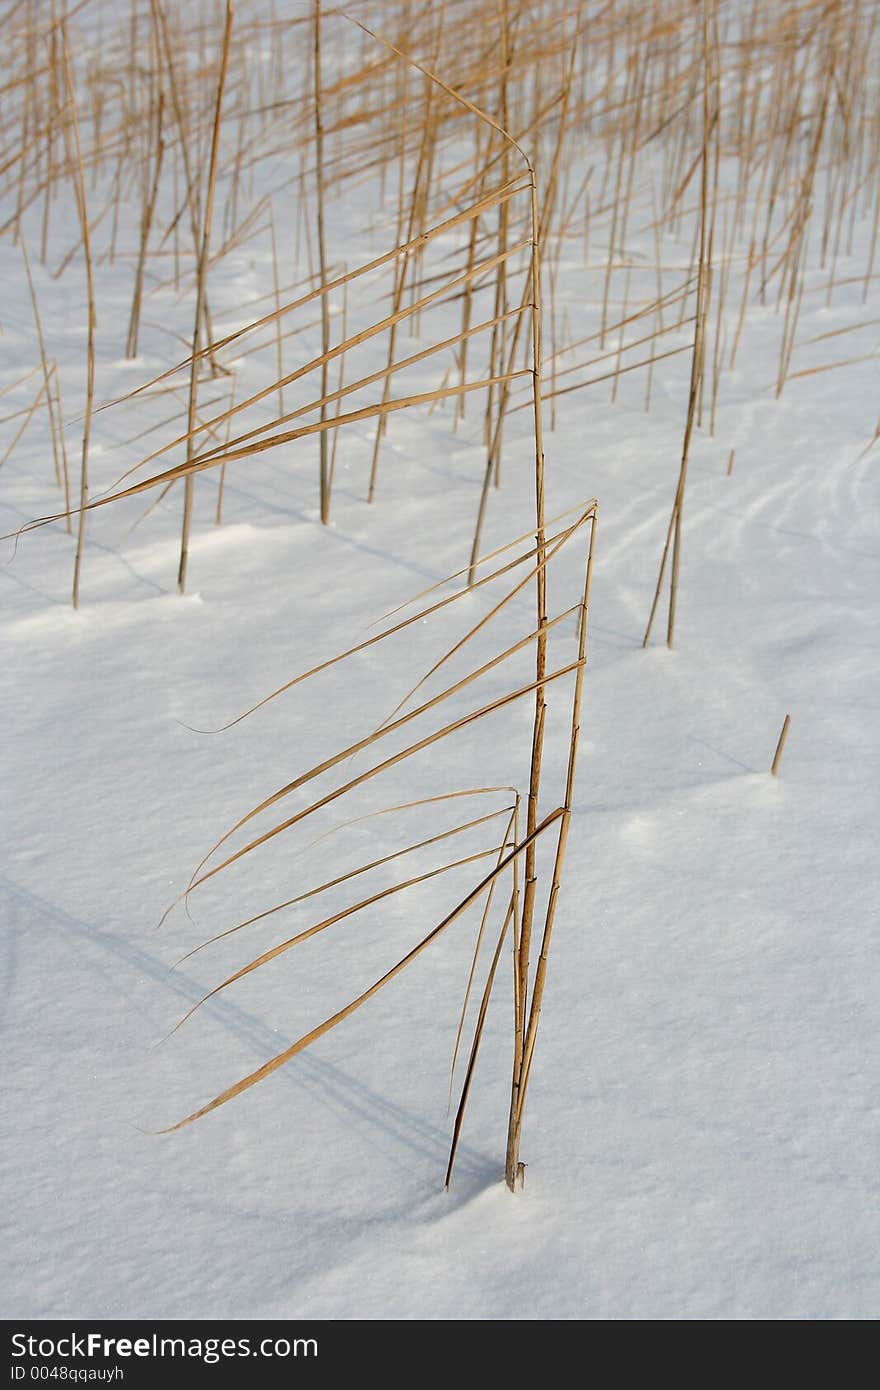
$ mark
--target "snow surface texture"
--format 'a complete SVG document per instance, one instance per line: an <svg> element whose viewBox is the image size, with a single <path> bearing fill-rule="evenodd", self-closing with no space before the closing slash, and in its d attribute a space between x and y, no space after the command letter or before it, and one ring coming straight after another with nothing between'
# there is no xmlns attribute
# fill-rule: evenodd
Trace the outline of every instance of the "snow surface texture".
<svg viewBox="0 0 880 1390"><path fill-rule="evenodd" d="M371 634L380 615L465 564L482 471L481 407L451 435L451 408L400 414L390 422L375 506L364 505L373 425L341 438L331 526L316 521L315 460L270 453L229 470L222 527L213 527L216 476L199 479L188 595L176 596L179 488L132 533L128 528L155 494L89 519L80 612L69 607L73 543L58 523L5 548L0 679L5 737L2 842L2 1312L6 1317L639 1318L872 1318L880 1306L877 833L880 547L877 501L877 321L857 284L841 286L828 307L819 266L808 270L797 342L865 320L838 354L869 360L792 382L774 399L780 327L774 304L751 306L736 370L724 375L714 434L696 432L689 479L676 648L640 647L679 465L689 354L658 364L649 414L642 373L562 398L547 444L549 515L598 496L600 507L576 807L523 1136L525 1191L512 1197L502 1182L510 1061L509 962L495 991L452 1188L441 1190L450 1137L449 1066L477 922L469 919L347 1022L247 1094L172 1137L156 1134L253 1069L361 989L446 912L467 879L430 881L374 910L365 925L283 957L209 1003L176 1035L156 1047L187 1009L231 969L311 920L306 906L169 969L186 952L245 916L384 852L382 817L327 838L342 813L218 882L155 927L205 851L242 812L337 746L377 726L452 639L420 632L288 694L222 736L192 732L221 725L305 667ZM162 286L148 299L139 361L122 360L132 266L122 258L99 267L98 398L115 397L184 356L164 328L189 334L192 298ZM82 257L51 278L77 232L72 198L53 215L49 269L37 263L39 208L24 222L50 355L58 360L74 475L85 381ZM526 705L426 757L438 789L522 782L530 728ZM58 508L45 423L34 422L3 468L2 531ZM484 552L529 529L532 508L528 411L509 421L501 489L491 495ZM0 386L39 361L19 246L0 242L3 287ZM273 288L265 240L229 252L210 283L217 333L250 317L240 306ZM128 409L96 416L92 460L97 496L150 446L123 444L152 419ZM588 269L577 246L560 265L559 302L594 322L603 274L600 244ZM352 264L388 246L388 228L358 220L358 196L334 215L334 258ZM455 819L445 809L397 816L401 843L441 831ZM564 768L567 695L549 693L563 730L547 752L551 780ZM864 269L869 222L859 221L838 275ZM793 717L778 779L768 773L785 713ZM830 360L826 343L796 348L794 368ZM408 798L403 776L382 786L385 805ZM652 258L653 238L632 228L631 252ZM666 254L687 266L689 227ZM558 583L575 585L583 554L573 554ZM30 385L6 397L9 412L28 404ZM472 595L466 622L490 605Z"/></svg>

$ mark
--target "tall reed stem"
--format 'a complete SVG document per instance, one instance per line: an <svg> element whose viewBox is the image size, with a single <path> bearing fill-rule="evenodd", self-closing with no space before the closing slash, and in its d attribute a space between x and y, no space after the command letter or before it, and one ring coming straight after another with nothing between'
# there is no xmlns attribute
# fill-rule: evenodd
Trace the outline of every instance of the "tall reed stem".
<svg viewBox="0 0 880 1390"><path fill-rule="evenodd" d="M322 349L320 418L323 424L327 417L327 406L330 334L329 301L326 289L327 273L324 207L324 174L321 57L321 0L315 0L313 31L314 115L316 152L317 214L317 236L318 266L321 290L321 339ZM322 429L319 435L320 505L321 522L326 525L329 521L330 497L330 476L328 452L328 432Z"/></svg>
<svg viewBox="0 0 880 1390"><path fill-rule="evenodd" d="M672 564L667 629L667 647L673 646L682 541L682 514L691 441L704 366L704 340L706 316L708 262L707 253L709 165L709 143L712 125L710 114L711 71L710 67L709 16L713 0L702 0L703 84L703 130L701 160L701 192L699 226L699 253L697 283L697 301L688 404L679 476L652 606L642 645L647 646L659 600L669 548L672 541Z"/></svg>
<svg viewBox="0 0 880 1390"><path fill-rule="evenodd" d="M66 31L62 29L64 67L70 105L75 153L75 172L74 185L85 259L88 307L87 366L87 386L81 457L80 496L78 515L78 528L72 594L73 609L78 609L81 569L85 535L86 513L88 497L88 457L94 397L94 373L95 367L94 338L96 321L92 258L83 161L76 101L72 77Z"/></svg>
<svg viewBox="0 0 880 1390"><path fill-rule="evenodd" d="M219 140L219 133L233 19L233 0L227 0L222 53L216 100L202 237L198 263L196 302L192 345L187 424L187 462L191 461L194 451L197 404L197 380L200 355L200 335L205 295ZM178 581L178 593L185 592L194 491L194 475L190 473L186 477Z"/></svg>
<svg viewBox="0 0 880 1390"><path fill-rule="evenodd" d="M533 836L536 828L543 756L546 704L543 681L546 672L547 626L545 516L545 489L541 379L542 350L541 341L541 283L537 186L533 165L528 161L531 194L532 380L535 459L536 581L537 626L539 634L536 644L536 689L526 827L527 837ZM525 1025L529 977L529 960L537 881L535 839L530 839L525 858L523 896L516 969L519 987L515 1007L515 1044L505 1169L505 1179L511 1191L515 1190L519 1173L519 1144L525 1079L527 1075Z"/></svg>

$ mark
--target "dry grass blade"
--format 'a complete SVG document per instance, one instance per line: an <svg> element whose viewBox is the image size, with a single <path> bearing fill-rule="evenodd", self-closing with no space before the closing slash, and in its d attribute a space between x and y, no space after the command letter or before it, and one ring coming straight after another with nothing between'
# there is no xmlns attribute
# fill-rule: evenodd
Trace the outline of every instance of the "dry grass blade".
<svg viewBox="0 0 880 1390"><path fill-rule="evenodd" d="M379 728L384 728L405 706L414 695L476 636L537 577L538 573L546 567L584 523L586 516L582 517L558 537L550 539L542 562L528 573L474 625L466 631L460 639L441 656L397 704L392 712ZM546 625L547 631L555 624L571 614L578 605L574 605L559 615L552 622Z"/></svg>
<svg viewBox="0 0 880 1390"><path fill-rule="evenodd" d="M527 368L500 377L417 394L351 412L280 434L240 450L232 449L195 456L192 460L85 504L72 514L81 515L219 466L270 450L320 432L416 406L459 395L464 391L484 390L489 385L529 375ZM38 518L25 524L14 534L20 536L66 518L65 512Z"/></svg>
<svg viewBox="0 0 880 1390"><path fill-rule="evenodd" d="M455 1117L453 1135L444 1183L445 1188L449 1188L472 1080L474 1073L489 1002L502 949L509 929L515 917L516 897L512 892L490 966L480 1005L459 1104Z"/></svg>
<svg viewBox="0 0 880 1390"><path fill-rule="evenodd" d="M377 621L384 621L433 592L469 573L471 568L469 564L435 582L385 614ZM530 530L490 552L478 558L475 566L478 568L532 537L534 533ZM574 506L548 519L547 526L553 525L585 510L580 506ZM486 580L482 580L477 584L461 590L458 596L464 596L472 592L473 587L479 587ZM537 552L534 547L520 557L518 562L534 557ZM559 532L549 538L547 544L554 542L563 533ZM595 502L591 502L586 507L587 514ZM496 576L503 571L495 571Z"/></svg>
<svg viewBox="0 0 880 1390"><path fill-rule="evenodd" d="M277 320L379 269L403 255L447 235L456 228L523 190L522 178L511 181L508 187L495 190L463 211L426 230L411 240L334 278L319 288L302 295L241 328L213 341L209 347L200 348L196 359L200 361L238 343L241 339L264 328L274 325ZM126 394L102 403L96 409L103 411L126 403L150 391L191 366L191 356L187 357ZM176 447L185 442L186 436L181 436L166 447ZM267 394L279 387L276 381Z"/></svg>
<svg viewBox="0 0 880 1390"><path fill-rule="evenodd" d="M422 706L319 763L268 797L239 820L212 848L199 865L185 895L264 843L373 777L478 720L535 691L535 681L497 698L437 730L345 783L284 822L274 827L205 873L199 872L221 846L258 816L322 774L405 725L480 678L504 659L537 639L538 633L533 632L509 649ZM545 685L573 672L581 663L573 662L541 677L541 684Z"/></svg>
<svg viewBox="0 0 880 1390"><path fill-rule="evenodd" d="M380 890L317 922L288 939L269 949L228 977L202 997L183 1017L171 1032L176 1032L202 1005L232 984L306 940L380 902L412 887L434 879L444 874L496 855L499 849L504 850L506 843L453 861Z"/></svg>
<svg viewBox="0 0 880 1390"><path fill-rule="evenodd" d="M264 1079L350 1016L400 973L459 918L514 861L564 813L560 808L552 812L484 878L414 947L365 991L336 1013L298 1039L293 1044L234 1085L228 1088L210 1102L162 1132L167 1133L175 1132L210 1113Z"/></svg>
<svg viewBox="0 0 880 1390"><path fill-rule="evenodd" d="M233 719L213 730L198 729L185 724L192 732L214 734L225 732L298 685L415 624L423 622L431 616L470 594L474 588L484 587L535 557L536 549L530 549L506 564L484 576L472 588L463 588L355 645L308 669L276 689ZM402 604L385 617L390 617L438 588L461 577L468 569L463 568ZM480 563L485 563L525 540L526 536L520 536L513 542L495 551ZM550 537L548 543L553 545L562 533Z"/></svg>
<svg viewBox="0 0 880 1390"><path fill-rule="evenodd" d="M468 329L467 335L460 333L387 365L338 389L329 391L321 396L277 417L272 421L226 442L221 448L228 458L231 449L238 449L270 430L315 411L320 411L322 427L321 438L325 438L327 430L346 417L337 416L327 424L327 406L379 381L389 384L393 375L455 346L466 337L485 331L493 326L495 321L491 320ZM366 335L359 335L356 339L344 342L321 358L307 364L288 376L280 378L276 384L278 390L321 366L322 375L331 357L337 357L341 360L350 348L381 332L387 324L383 323L372 327ZM243 410L276 388L271 387L212 421L200 423L193 433L207 431L216 433L215 427L225 418L231 422L232 415L239 410ZM204 459L210 457L211 450L206 450L200 457ZM157 457L171 446L166 446L150 458ZM150 460L134 466L126 476ZM414 312L412 307L405 312L409 314Z"/></svg>
<svg viewBox="0 0 880 1390"><path fill-rule="evenodd" d="M411 844L356 867L296 896L254 915L209 939L187 953L176 962L177 967L209 946L225 939L243 929L262 921L275 914L309 900L364 874L393 862L407 855L460 834L496 819L512 808L502 808L458 825L448 830ZM382 811L373 813L375 815L388 813ZM469 793L453 793L459 795Z"/></svg>

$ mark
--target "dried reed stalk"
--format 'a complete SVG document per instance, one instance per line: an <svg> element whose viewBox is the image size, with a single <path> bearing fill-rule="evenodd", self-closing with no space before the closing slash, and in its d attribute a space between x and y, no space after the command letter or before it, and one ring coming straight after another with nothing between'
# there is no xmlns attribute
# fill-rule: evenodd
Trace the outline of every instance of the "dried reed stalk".
<svg viewBox="0 0 880 1390"><path fill-rule="evenodd" d="M75 611L79 605L79 595L88 495L88 457L94 394L95 355L94 338L96 323L95 299L90 234L81 143L76 98L71 69L66 30L62 28L63 63L70 107L74 150L74 190L80 224L86 271L88 314L86 406L83 427L77 538L72 593L72 604Z"/></svg>
<svg viewBox="0 0 880 1390"><path fill-rule="evenodd" d="M204 307L219 144L219 134L233 20L233 1L226 0L225 22L213 125L204 217L196 280L196 302L189 389L189 401L187 419L187 462L191 462L196 429L197 391L197 367L200 349L200 336ZM185 490L178 575L178 593L185 593L194 492L194 474L188 471L185 475Z"/></svg>
<svg viewBox="0 0 880 1390"><path fill-rule="evenodd" d="M771 768L771 772L774 777L777 776L786 740L788 735L791 719L790 714L786 714L780 734L774 756Z"/></svg>
<svg viewBox="0 0 880 1390"><path fill-rule="evenodd" d="M327 418L327 404L330 334L329 297L326 290L327 274L324 207L324 132L322 114L321 39L321 0L314 0L313 31L313 68L316 169L316 210L318 265L321 291L321 338L322 358L320 391L322 399L320 419L323 424ZM330 473L327 432L323 429L319 435L319 465L320 513L322 524L328 524L330 507Z"/></svg>
<svg viewBox="0 0 880 1390"><path fill-rule="evenodd" d="M694 426L704 363L704 342L707 307L708 235L709 142L715 117L710 113L711 61L709 19L715 0L702 0L703 112L703 134L700 158L701 166L701 181L699 227L699 253L697 283L697 297L689 395L679 476L653 601L642 645L647 646L659 599L669 547L672 540L672 563L667 627L667 647L673 646L682 538L682 516L691 439Z"/></svg>

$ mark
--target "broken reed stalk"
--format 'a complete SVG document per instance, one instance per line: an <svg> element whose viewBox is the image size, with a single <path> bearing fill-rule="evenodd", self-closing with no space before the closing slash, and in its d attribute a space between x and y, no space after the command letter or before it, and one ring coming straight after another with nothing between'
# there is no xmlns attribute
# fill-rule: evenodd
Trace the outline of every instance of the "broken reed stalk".
<svg viewBox="0 0 880 1390"><path fill-rule="evenodd" d="M86 270L88 313L86 406L83 427L81 460L79 516L72 593L72 605L75 610L79 607L79 591L88 498L88 456L94 397L94 371L95 367L94 340L96 321L92 258L83 161L76 101L71 69L66 30L62 25L62 42L65 77L70 105L75 158L74 167L74 189L80 224Z"/></svg>
<svg viewBox="0 0 880 1390"><path fill-rule="evenodd" d="M187 463L192 459L195 439L197 400L197 379L200 348L200 335L204 306L219 143L219 134L233 20L233 0L227 0L222 52L214 116L202 237L197 270L196 303L193 333L187 424ZM194 491L194 475L190 473L186 475L178 580L178 591L181 595L185 592Z"/></svg>
<svg viewBox="0 0 880 1390"><path fill-rule="evenodd" d="M789 729L791 720L790 714L786 714L780 734L774 756L771 768L771 772L774 777L778 775L778 771Z"/></svg>
<svg viewBox="0 0 880 1390"><path fill-rule="evenodd" d="M321 55L321 0L315 0L313 22L313 58L314 114L316 158L316 209L318 268L321 291L321 346L322 350L320 418L323 424L327 417L327 405L330 337L329 299L326 287L327 269L324 209L324 172ZM329 522L330 500L330 474L328 452L328 433L323 429L319 435L319 478L321 522L325 525Z"/></svg>
<svg viewBox="0 0 880 1390"><path fill-rule="evenodd" d="M711 62L709 31L709 14L715 0L702 0L703 104L700 211L699 216L699 252L697 282L697 300L688 404L679 476L652 605L642 645L647 647L660 595L670 543L672 541L672 564L667 629L667 648L673 646L682 536L682 515L691 440L704 367L704 341L707 305L707 236L709 172L709 143L712 127L710 114Z"/></svg>

